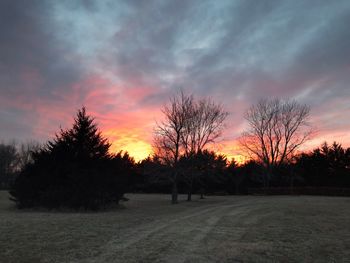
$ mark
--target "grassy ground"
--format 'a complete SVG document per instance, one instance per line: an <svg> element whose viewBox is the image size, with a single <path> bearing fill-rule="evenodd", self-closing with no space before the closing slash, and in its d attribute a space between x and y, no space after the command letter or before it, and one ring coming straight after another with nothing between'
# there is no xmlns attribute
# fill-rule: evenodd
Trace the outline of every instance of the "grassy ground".
<svg viewBox="0 0 350 263"><path fill-rule="evenodd" d="M169 195L127 195L130 199L125 205L125 209L117 208L108 212L90 213L74 213L35 211L18 211L12 205L6 192L0 192L0 262L212 262L350 262L350 198L299 196L243 196L209 197L204 200L195 200L189 203L184 201L176 205L169 205Z"/></svg>

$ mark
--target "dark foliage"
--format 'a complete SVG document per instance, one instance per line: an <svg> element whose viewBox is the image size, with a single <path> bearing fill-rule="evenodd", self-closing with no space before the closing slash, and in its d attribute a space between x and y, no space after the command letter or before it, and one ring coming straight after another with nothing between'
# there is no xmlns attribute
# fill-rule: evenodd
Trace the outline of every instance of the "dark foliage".
<svg viewBox="0 0 350 263"><path fill-rule="evenodd" d="M125 187L125 191L132 192L139 179L139 175L134 158L129 155L128 152L123 152L121 151L112 157L112 160L113 170L115 174L124 176L123 177L123 184Z"/></svg>
<svg viewBox="0 0 350 263"><path fill-rule="evenodd" d="M198 172L197 181L197 189L203 190L206 193L210 193L221 192L225 189L222 188L228 183L228 177L226 172L227 162L227 158L223 155L215 154L215 152L205 150L198 153L193 157L195 161L195 168Z"/></svg>
<svg viewBox="0 0 350 263"><path fill-rule="evenodd" d="M1 143L0 146L0 189L8 189L13 181L15 177L16 173L16 166L18 158L18 155L17 150L14 144L7 144Z"/></svg>
<svg viewBox="0 0 350 263"><path fill-rule="evenodd" d="M265 175L263 166L256 162L252 160L240 166L236 167L235 175L235 179L232 185L236 188L235 189L234 193L237 194L247 194L248 192L248 188L254 186L258 187L262 187L264 183L264 177Z"/></svg>
<svg viewBox="0 0 350 263"><path fill-rule="evenodd" d="M256 174L263 174L267 172L263 167L256 163L253 167L250 162L238 168L238 173L243 172L244 176L248 179L244 185L244 193L286 194L308 194L331 195L349 195L350 183L350 148L345 149L339 144L335 142L331 145L325 143L320 147L315 149L309 153L303 153L296 157L294 161L290 163L284 164L279 167L274 169L271 174L271 183L269 188L265 189L264 184L259 180L260 176L256 176Z"/></svg>
<svg viewBox="0 0 350 263"><path fill-rule="evenodd" d="M179 193L185 193L189 194L196 193L207 194L227 192L232 178L227 169L227 159L222 155L218 155L210 151L205 150L196 154L194 154L188 157L182 156L179 161L179 166L178 187ZM168 165L160 160L157 156L153 156L141 161L137 166L136 178L138 178L133 191L142 192L165 193L170 193L172 189L172 183L170 177L172 170Z"/></svg>
<svg viewBox="0 0 350 263"><path fill-rule="evenodd" d="M348 195L350 187L350 149L344 149L340 144L334 143L330 146L325 144L309 153L303 153L296 158L293 162L288 163L284 163L270 171L270 184L267 188L265 182L267 171L264 165L252 160L244 164L238 165L233 161L228 163L224 157L213 152L207 151L200 152L187 157L182 156L179 161L179 192L190 194L194 193L201 194L221 194L225 193L230 194L308 194L333 195ZM153 192L170 193L171 189L171 182L169 179L170 168L156 158L149 158L138 164L138 183L136 189L140 192Z"/></svg>
<svg viewBox="0 0 350 263"><path fill-rule="evenodd" d="M299 173L305 180L305 185L310 186L317 186L340 187L350 187L350 148L345 149L338 143L334 142L330 147L326 142L320 147L314 150L310 154L305 153L301 154L298 158L297 163L297 169Z"/></svg>
<svg viewBox="0 0 350 263"><path fill-rule="evenodd" d="M172 182L170 178L170 175L172 171L171 167L161 162L161 160L156 156L152 156L154 157L149 157L140 162L137 166L137 175L138 179L134 185L134 191L138 192L155 193L171 193L172 187Z"/></svg>
<svg viewBox="0 0 350 263"><path fill-rule="evenodd" d="M180 178L185 184L187 192L188 198L187 200L190 201L192 193L199 192L203 195L205 193L223 192L222 186L225 185L228 179L226 172L227 161L225 156L216 154L212 151L205 150L203 151L198 151L197 153L186 156L185 155L181 157L179 163L181 174Z"/></svg>
<svg viewBox="0 0 350 263"><path fill-rule="evenodd" d="M97 209L102 208L111 203L117 203L122 197L124 193L127 180L127 170L122 157L118 155L114 157L109 154L109 149L110 145L107 140L103 138L96 125L93 118L86 114L85 108L79 110L72 128L67 130L61 130L54 140L48 142L44 147L33 154L33 162L26 165L16 180L10 193L19 208L27 207L40 206L51 208L55 208L66 207L76 209Z"/></svg>

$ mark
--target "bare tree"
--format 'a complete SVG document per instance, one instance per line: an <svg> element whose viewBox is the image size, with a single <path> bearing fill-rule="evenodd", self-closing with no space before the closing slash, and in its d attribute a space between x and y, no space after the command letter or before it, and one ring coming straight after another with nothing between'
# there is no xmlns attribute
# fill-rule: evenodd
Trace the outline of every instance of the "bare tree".
<svg viewBox="0 0 350 263"><path fill-rule="evenodd" d="M293 100L287 100L273 99L271 100L260 100L257 105L253 105L245 114L245 118L248 122L249 128L244 132L239 140L242 149L253 158L261 162L268 171L265 186L269 184L269 177L273 168L278 167L282 164L291 160L294 155L296 150L306 141L310 138L311 133L311 129L308 123L310 108L306 105L302 105Z"/></svg>
<svg viewBox="0 0 350 263"><path fill-rule="evenodd" d="M190 161L195 159L190 156L192 155L196 155L200 153L209 145L217 140L221 136L224 126L224 122L228 114L220 104L217 104L210 99L203 99L192 102L188 111L188 118L186 118L185 127L183 132L181 135L181 143L184 149L185 155ZM188 168L187 176L185 176L188 187L188 195L187 200L191 201L192 190L195 176L196 173L193 170L194 164L190 164Z"/></svg>
<svg viewBox="0 0 350 263"><path fill-rule="evenodd" d="M181 144L181 140L193 101L193 96L187 96L181 91L179 94L172 97L169 104L164 106L162 110L164 116L164 120L156 125L154 140L154 147L157 155L167 164L172 168L172 174L171 178L172 182L172 203L176 205L178 198L178 192L177 188L178 176L178 162L180 157L183 152L183 148Z"/></svg>
<svg viewBox="0 0 350 263"><path fill-rule="evenodd" d="M186 154L197 153L204 150L207 145L214 142L221 136L224 126L224 122L228 114L223 108L221 104L217 104L210 99L201 99L191 103L188 113L188 118L186 119L184 132L181 135L181 141L184 147Z"/></svg>
<svg viewBox="0 0 350 263"><path fill-rule="evenodd" d="M196 101L192 95L186 95L182 91L170 99L170 103L163 108L164 120L156 126L154 139L154 143L156 154L166 163L173 168L172 177L173 188L172 193L172 203L177 203L177 184L179 169L178 164L181 156L188 157L201 151L207 146L212 143L221 135L223 124L227 114L223 109L221 105L217 105L209 99L201 99ZM193 179L192 172L186 177L189 187L189 201L191 196Z"/></svg>

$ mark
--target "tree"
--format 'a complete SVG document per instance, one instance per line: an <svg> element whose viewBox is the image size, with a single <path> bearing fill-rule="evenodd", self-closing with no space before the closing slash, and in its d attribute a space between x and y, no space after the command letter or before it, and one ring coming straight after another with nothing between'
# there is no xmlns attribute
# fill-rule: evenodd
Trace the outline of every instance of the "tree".
<svg viewBox="0 0 350 263"><path fill-rule="evenodd" d="M228 178L227 168L228 164L226 156L221 154L216 154L215 152L207 150L203 150L196 154L197 160L195 163L198 167L197 171L199 174L198 182L199 184L201 196L202 200L205 192L210 192L212 193L217 192L222 192L228 190L226 189L229 177Z"/></svg>
<svg viewBox="0 0 350 263"><path fill-rule="evenodd" d="M181 135L181 143L184 149L184 153L190 162L196 160L190 156L201 154L209 144L213 143L221 136L224 126L224 122L228 114L219 103L218 105L210 99L203 98L198 100L193 100L188 109L188 115L185 122L185 127ZM188 187L188 196L187 200L191 202L191 197L193 189L193 183L196 172L192 169L195 165L189 162L186 179Z"/></svg>
<svg viewBox="0 0 350 263"><path fill-rule="evenodd" d="M242 175L238 173L238 166L237 162L233 159L228 163L227 167L226 172L228 176L229 180L228 184L226 187L228 193L233 194L239 194L240 192L240 186L243 181L244 177L245 176L239 176Z"/></svg>
<svg viewBox="0 0 350 263"><path fill-rule="evenodd" d="M182 91L170 99L170 103L163 108L164 120L157 124L155 131L155 138L154 143L157 155L161 157L173 170L171 178L173 183L172 198L172 203L177 203L177 179L179 171L178 166L179 159L184 155L190 160L190 156L201 152L210 144L214 142L221 134L225 119L228 113L224 111L221 105L216 104L209 99L201 99L197 100L191 95L186 95ZM191 200L193 179L194 173L190 168L187 172L188 196L188 200Z"/></svg>
<svg viewBox="0 0 350 263"><path fill-rule="evenodd" d="M302 105L293 100L287 100L274 99L270 100L260 100L257 105L253 105L245 114L245 119L247 120L249 127L242 135L239 141L242 149L252 157L263 164L267 171L267 177L264 182L265 187L269 185L269 179L273 169L280 166L285 162L290 161L295 155L296 150L306 141L310 138L311 132L308 122L310 109L307 105Z"/></svg>
<svg viewBox="0 0 350 263"><path fill-rule="evenodd" d="M345 149L338 143L335 142L329 146L326 142L309 153L303 153L297 157L296 165L300 173L305 180L305 184L308 186L349 187L350 185L350 148Z"/></svg>
<svg viewBox="0 0 350 263"><path fill-rule="evenodd" d="M116 170L117 174L122 174L126 176L126 180L127 190L129 191L133 191L136 183L138 174L136 170L136 164L134 158L130 156L128 152L119 151L118 153L113 156L112 161L113 164Z"/></svg>
<svg viewBox="0 0 350 263"><path fill-rule="evenodd" d="M170 177L169 179L169 172L171 172L171 168L166 164L157 156L153 155L145 159L138 163L137 167L141 178L140 177L137 191L157 193L168 193L172 188L172 182Z"/></svg>
<svg viewBox="0 0 350 263"><path fill-rule="evenodd" d="M18 158L18 155L15 143L6 144L2 143L0 145L0 189L4 188L8 188L11 183L12 179L14 178L14 174L16 170Z"/></svg>
<svg viewBox="0 0 350 263"><path fill-rule="evenodd" d="M33 162L27 164L16 180L11 192L12 198L20 208L24 207L41 206L52 208L67 207L75 209L97 209L102 208L111 203L117 202L122 198L125 188L126 180L122 169L119 169L118 162L113 162L113 156L109 153L110 143L102 136L95 123L93 118L87 115L84 107L77 114L72 128L67 130L61 130L52 141L50 141L41 149L33 154Z"/></svg>
<svg viewBox="0 0 350 263"><path fill-rule="evenodd" d="M178 162L183 150L181 143L182 134L184 133L185 127L193 101L193 97L185 95L182 91L177 95L172 97L169 104L164 106L162 110L164 116L164 120L156 125L154 140L154 146L157 157L158 156L168 165L172 168L172 173L171 177L172 185L172 204L176 204L178 200L178 191L177 187L178 181Z"/></svg>
<svg viewBox="0 0 350 263"><path fill-rule="evenodd" d="M186 156L193 153L198 153L202 151L206 148L208 144L213 143L221 136L224 126L224 122L228 114L223 108L220 104L217 104L210 99L202 98L204 99L195 100L193 99L188 108L188 115L186 119L184 131L181 134L181 142L184 148Z"/></svg>

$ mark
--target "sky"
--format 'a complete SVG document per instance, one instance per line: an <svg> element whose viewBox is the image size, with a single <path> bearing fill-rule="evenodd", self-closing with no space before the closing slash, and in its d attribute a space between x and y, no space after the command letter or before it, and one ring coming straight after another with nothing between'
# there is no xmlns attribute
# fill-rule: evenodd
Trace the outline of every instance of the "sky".
<svg viewBox="0 0 350 263"><path fill-rule="evenodd" d="M181 89L198 97L209 97L222 104L229 113L224 134L212 148L231 157L239 158L240 150L236 141L246 126L243 115L248 108L262 98L291 98L311 107L310 122L317 131L304 149L310 149L325 141L338 141L348 148L350 140L350 0L329 1L279 0L226 0L214 1L200 0L154 1L80 0L70 1L0 0L0 140L5 141L15 139L20 141L35 140L42 142L52 138L59 129L71 127L75 113L85 104L88 112L94 116L102 132L113 144L113 151L126 150L138 160L151 153L152 135L156 122L162 119L161 108L167 103L170 97Z"/></svg>

